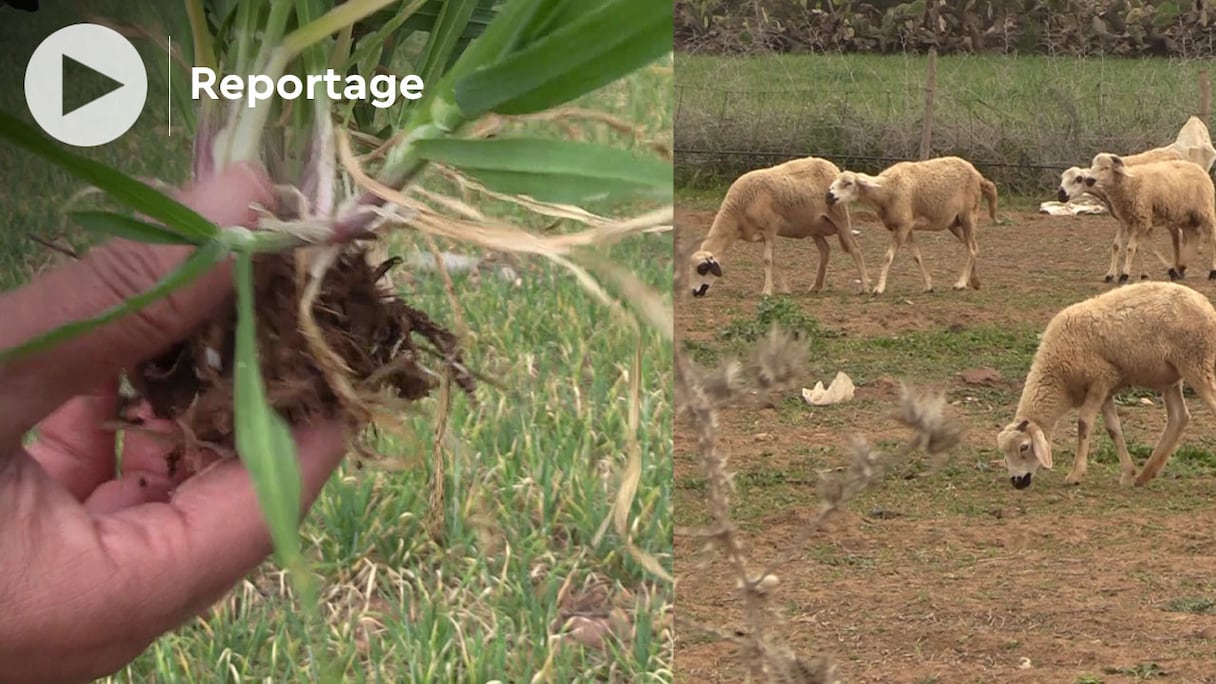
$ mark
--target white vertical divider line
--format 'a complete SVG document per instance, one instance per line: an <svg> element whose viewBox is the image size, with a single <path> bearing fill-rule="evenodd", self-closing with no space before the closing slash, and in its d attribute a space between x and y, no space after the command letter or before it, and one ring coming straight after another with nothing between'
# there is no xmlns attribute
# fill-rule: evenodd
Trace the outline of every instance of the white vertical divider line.
<svg viewBox="0 0 1216 684"><path fill-rule="evenodd" d="M171 40L171 34L167 34L168 41L167 58L167 75L168 73L167 102L168 106L167 111L167 129L168 137L171 137L171 119L172 97L171 85L172 65L171 51L172 47Z"/></svg>

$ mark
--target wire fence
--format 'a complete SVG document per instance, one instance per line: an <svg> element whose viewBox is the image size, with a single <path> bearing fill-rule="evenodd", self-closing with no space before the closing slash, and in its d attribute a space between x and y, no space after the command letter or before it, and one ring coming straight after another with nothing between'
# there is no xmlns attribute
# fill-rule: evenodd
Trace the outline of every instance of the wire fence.
<svg viewBox="0 0 1216 684"><path fill-rule="evenodd" d="M1171 143L1189 116L1197 115L1207 123L1210 109L1207 64L1127 59L1105 63L1073 58L1011 59L997 57L950 60L895 58L802 56L798 58L705 59L686 60L676 68L675 149L678 185L721 186L748 170L807 155L825 157L842 167L874 174L894 162L955 154L971 161L1006 192L1036 196L1052 190L1064 168L1087 165L1097 152L1133 153Z"/></svg>

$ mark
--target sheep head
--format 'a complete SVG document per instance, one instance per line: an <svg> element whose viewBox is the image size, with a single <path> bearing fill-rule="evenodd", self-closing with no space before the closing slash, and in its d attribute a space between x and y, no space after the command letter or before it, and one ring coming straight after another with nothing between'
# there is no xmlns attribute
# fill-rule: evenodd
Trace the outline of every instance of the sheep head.
<svg viewBox="0 0 1216 684"><path fill-rule="evenodd" d="M692 284L692 296L697 297L704 297L712 281L712 278L721 277L723 273L720 265L711 252L701 250L694 253L690 260L690 275L689 280Z"/></svg>
<svg viewBox="0 0 1216 684"><path fill-rule="evenodd" d="M829 205L854 202L858 199L863 188L875 189L881 187L882 182L880 178L850 171L843 171L830 185L826 195L826 199Z"/></svg>
<svg viewBox="0 0 1216 684"><path fill-rule="evenodd" d="M1094 182L1085 181L1090 186L1109 186L1113 183L1131 175L1122 157L1108 153L1100 153L1094 157L1088 176L1093 178Z"/></svg>
<svg viewBox="0 0 1216 684"><path fill-rule="evenodd" d="M1058 201L1063 202L1068 202L1087 192L1088 188L1092 186L1093 182L1087 183L1089 175L1089 170L1074 166L1061 173L1061 180L1058 192Z"/></svg>
<svg viewBox="0 0 1216 684"><path fill-rule="evenodd" d="M1012 485L1019 490L1030 486L1032 477L1039 467L1050 470L1053 466L1050 441L1039 425L1026 419L1008 424L997 436L997 447L1004 455Z"/></svg>

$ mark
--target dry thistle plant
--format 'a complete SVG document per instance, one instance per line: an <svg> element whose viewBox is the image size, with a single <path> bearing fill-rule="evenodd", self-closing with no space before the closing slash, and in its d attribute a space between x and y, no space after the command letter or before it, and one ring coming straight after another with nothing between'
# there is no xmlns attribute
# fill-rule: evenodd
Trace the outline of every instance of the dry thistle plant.
<svg viewBox="0 0 1216 684"><path fill-rule="evenodd" d="M748 667L749 679L784 684L834 684L840 681L835 665L828 656L805 657L789 647L782 635L782 620L773 605L781 568L800 559L807 543L817 534L827 517L845 507L856 495L879 482L885 470L922 450L931 456L935 469L941 466L961 438L961 425L946 414L943 394L904 385L894 419L912 430L912 435L889 455L872 448L863 436L855 435L850 439L850 465L842 472L828 475L818 484L819 507L782 555L768 562L761 572L755 572L738 529L731 518L730 496L735 492L727 456L717 443L718 412L755 392L782 392L796 387L806 371L807 345L774 326L766 337L753 346L745 363L732 358L712 368L700 368L690 361L678 342L675 348L676 418L688 420L696 434L697 446L707 482L708 509L713 522L709 528L687 533L704 541L705 550L718 550L734 572L746 624L744 631L700 624L680 618L684 630L703 632L736 644ZM676 269L676 292L685 292L681 274L684 269ZM677 264L688 255L677 252ZM687 575L676 581L689 582Z"/></svg>

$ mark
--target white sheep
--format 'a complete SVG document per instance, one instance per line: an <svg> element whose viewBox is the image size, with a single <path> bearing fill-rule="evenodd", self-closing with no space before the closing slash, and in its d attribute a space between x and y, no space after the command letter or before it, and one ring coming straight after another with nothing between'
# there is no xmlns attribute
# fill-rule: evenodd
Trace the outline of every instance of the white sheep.
<svg viewBox="0 0 1216 684"><path fill-rule="evenodd" d="M1216 415L1216 310L1204 295L1184 285L1166 282L1143 282L1112 290L1062 309L1047 325L1031 365L1014 418L996 437L998 449L1003 452L1013 487L1026 488L1039 467L1053 468L1051 441L1056 424L1069 410L1078 409L1077 445L1072 469L1064 481L1078 485L1086 474L1091 433L1100 410L1118 455L1122 473L1120 483L1142 485L1157 476L1178 444L1190 415L1183 398L1183 382L1191 386L1209 409ZM1163 393L1168 422L1154 450L1139 474L1128 452L1113 399L1115 393L1132 386Z"/></svg>
<svg viewBox="0 0 1216 684"><path fill-rule="evenodd" d="M1169 273L1171 279L1184 277L1186 266L1196 241L1203 239L1209 242L1211 262L1208 279L1216 279L1216 188L1207 172L1200 166L1188 161L1153 162L1129 167L1121 156L1106 153L1096 155L1084 181L1086 185L1104 194L1121 226L1117 239L1124 256L1124 264L1118 282L1127 282L1140 240L1149 235L1155 223L1163 224L1170 233L1174 258Z"/></svg>
<svg viewBox="0 0 1216 684"><path fill-rule="evenodd" d="M829 186L828 199L830 204L844 204L859 200L875 209L879 218L892 236L874 294L882 294L885 290L888 273L898 248L906 242L921 272L926 292L932 291L932 280L912 235L913 231L932 231L949 230L965 245L967 256L962 273L953 289L962 290L969 286L979 290L980 283L974 269L978 250L975 234L981 197L987 201L990 217L996 221L997 187L964 159L957 157L942 157L925 161L895 163L876 176L849 171L844 172Z"/></svg>
<svg viewBox="0 0 1216 684"><path fill-rule="evenodd" d="M1121 247L1125 242L1124 227L1105 192L1085 182L1090 173L1090 169L1073 166L1061 173L1061 180L1057 195L1060 202L1069 202L1087 193L1101 202L1106 209L1117 222L1116 232L1112 243L1110 264L1104 278L1105 282L1112 282L1117 274ZM1162 147L1123 157L1124 162L1128 167L1158 161L1179 160L1185 158L1172 147ZM1177 263L1166 260L1154 246L1150 245L1153 254L1172 271L1171 279L1180 274ZM1146 279L1148 275L1142 272L1139 278Z"/></svg>
<svg viewBox="0 0 1216 684"><path fill-rule="evenodd" d="M1059 202L1067 202L1084 194L1088 194L1103 202L1108 211L1112 210L1104 194L1086 185L1084 180L1088 173L1089 169L1074 166L1064 171L1061 175L1061 182L1057 193ZM1161 161L1186 160L1186 158L1172 147L1161 147L1130 155L1122 155L1125 165L1132 166Z"/></svg>
<svg viewBox="0 0 1216 684"><path fill-rule="evenodd" d="M851 221L846 208L829 206L825 199L827 187L839 172L839 168L825 159L807 157L748 172L737 178L728 190L710 228L699 249L691 256L690 275L693 296L705 296L713 277L722 277L720 260L724 252L739 239L748 242L763 241L765 274L762 296L774 294L774 272L783 292L790 292L784 276L774 265L774 245L777 237L798 239L813 238L819 253L818 271L811 293L823 289L830 251L828 237L836 235L843 251L852 257L860 279L862 293L868 289L869 281L861 250L851 231Z"/></svg>

